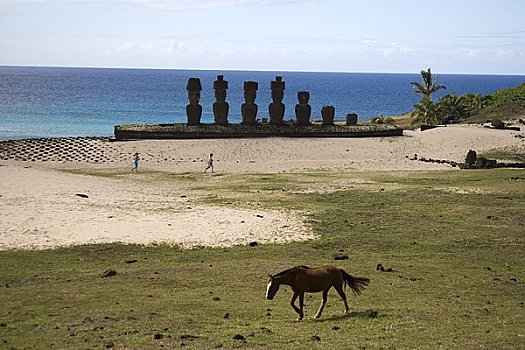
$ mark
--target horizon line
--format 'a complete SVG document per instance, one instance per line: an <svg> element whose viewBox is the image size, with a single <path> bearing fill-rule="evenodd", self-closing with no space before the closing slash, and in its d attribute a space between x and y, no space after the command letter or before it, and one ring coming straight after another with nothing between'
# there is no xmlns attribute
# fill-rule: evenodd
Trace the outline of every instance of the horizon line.
<svg viewBox="0 0 525 350"><path fill-rule="evenodd" d="M407 71L397 72L371 71L350 71L310 70L289 70L267 69L243 69L203 68L184 68L162 67L136 67L114 66L74 66L52 65L8 65L0 64L0 67L10 68L8 67L19 68L61 68L94 69L119 69L126 70L124 69L135 70L167 70L190 71L223 71L246 72L278 72L301 73L330 73L353 74L419 74L419 72L405 72ZM525 72L521 74L517 73L458 73L445 72L433 72L433 74L458 75L489 75L512 76L525 76ZM423 68L419 70L425 70Z"/></svg>

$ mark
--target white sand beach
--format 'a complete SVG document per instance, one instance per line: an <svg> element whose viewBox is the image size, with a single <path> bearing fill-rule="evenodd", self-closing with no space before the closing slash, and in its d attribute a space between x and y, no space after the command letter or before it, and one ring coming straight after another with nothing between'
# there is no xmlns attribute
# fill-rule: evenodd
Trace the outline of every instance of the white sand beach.
<svg viewBox="0 0 525 350"><path fill-rule="evenodd" d="M82 145L67 149L63 147L47 156L43 153L44 147L31 151L28 145L23 146L25 161L7 157L0 161L0 249L42 249L81 244L116 242L145 244L158 243L176 244L186 248L198 246L229 246L237 244L298 241L314 238L301 213L203 205L195 203L192 193L186 193L183 185L162 186L146 181L137 181L70 174L59 169L118 169L131 171L133 153L140 152L139 173L149 170L173 173L203 173L208 153L214 153L216 174L327 171L349 172L372 171L398 171L456 169L444 164L419 162L409 159L414 156L462 162L469 148L480 152L505 147L525 149L525 127L520 131L491 129L480 126L455 125L424 131L405 131L404 136L383 138L287 138L190 140L154 140L119 142L92 140L85 149Z"/></svg>

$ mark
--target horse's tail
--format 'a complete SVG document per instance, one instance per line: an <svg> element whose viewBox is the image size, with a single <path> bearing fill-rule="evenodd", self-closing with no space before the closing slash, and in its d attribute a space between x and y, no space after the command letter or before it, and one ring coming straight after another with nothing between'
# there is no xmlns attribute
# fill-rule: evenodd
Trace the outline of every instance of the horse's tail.
<svg viewBox="0 0 525 350"><path fill-rule="evenodd" d="M366 286L368 286L370 279L365 277L354 277L352 276L342 269L339 269L343 277L346 286L346 283L351 288L355 295L357 295L361 294L362 290L364 290Z"/></svg>

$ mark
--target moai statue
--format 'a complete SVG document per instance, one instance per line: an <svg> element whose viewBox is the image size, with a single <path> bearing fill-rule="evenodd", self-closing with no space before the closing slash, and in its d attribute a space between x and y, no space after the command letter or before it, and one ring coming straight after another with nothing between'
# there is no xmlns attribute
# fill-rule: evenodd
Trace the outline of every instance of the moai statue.
<svg viewBox="0 0 525 350"><path fill-rule="evenodd" d="M258 107L255 103L256 95L258 88L258 83L253 81L245 81L244 84L244 95L245 103L242 104L241 108L242 120L242 124L247 125L253 125L257 124L257 117Z"/></svg>
<svg viewBox="0 0 525 350"><path fill-rule="evenodd" d="M310 97L310 93L306 91L298 91L298 97L299 103L295 107L296 121L297 125L302 126L310 125L311 107L308 103Z"/></svg>
<svg viewBox="0 0 525 350"><path fill-rule="evenodd" d="M223 79L223 75L218 75L216 81L214 81L214 86L216 102L213 105L213 111L214 115L215 123L219 125L227 125L228 123L229 104L226 101L226 91L228 88L228 82Z"/></svg>
<svg viewBox="0 0 525 350"><path fill-rule="evenodd" d="M346 125L350 126L351 125L356 125L358 120L358 118L357 114L353 113L348 113L346 117Z"/></svg>
<svg viewBox="0 0 525 350"><path fill-rule="evenodd" d="M189 103L186 107L186 112L188 120L187 125L191 126L200 125L200 121L202 113L202 107L203 106L199 105L200 95L202 88L199 78L189 78L187 85L187 89L188 93Z"/></svg>
<svg viewBox="0 0 525 350"><path fill-rule="evenodd" d="M322 107L321 111L322 119L322 125L325 126L332 125L334 124L335 112L335 108L336 107L327 105Z"/></svg>
<svg viewBox="0 0 525 350"><path fill-rule="evenodd" d="M272 102L269 106L270 124L282 124L284 116L285 110L285 106L282 102L284 95L285 86L285 82L283 81L281 76L276 76L275 81L271 81L271 92Z"/></svg>

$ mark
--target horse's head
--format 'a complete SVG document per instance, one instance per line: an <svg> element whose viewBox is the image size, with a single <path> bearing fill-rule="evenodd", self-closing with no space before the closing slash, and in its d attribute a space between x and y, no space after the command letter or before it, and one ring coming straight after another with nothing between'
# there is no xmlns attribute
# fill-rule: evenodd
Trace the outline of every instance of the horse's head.
<svg viewBox="0 0 525 350"><path fill-rule="evenodd" d="M270 278L267 287L266 297L268 300L272 300L274 297L279 288L279 285L273 276L269 275Z"/></svg>

